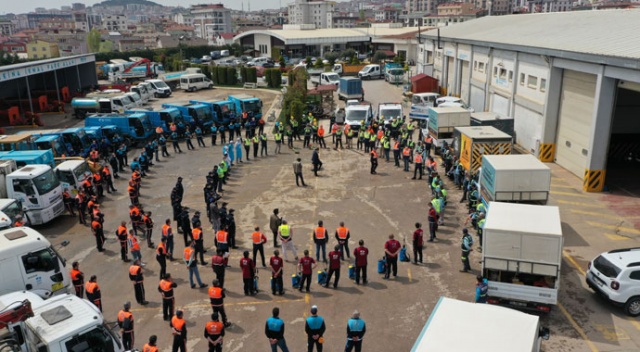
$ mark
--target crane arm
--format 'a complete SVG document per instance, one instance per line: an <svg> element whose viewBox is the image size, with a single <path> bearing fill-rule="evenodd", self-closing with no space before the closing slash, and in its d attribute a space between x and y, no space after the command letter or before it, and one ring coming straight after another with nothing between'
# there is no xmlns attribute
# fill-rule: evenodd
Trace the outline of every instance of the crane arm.
<svg viewBox="0 0 640 352"><path fill-rule="evenodd" d="M151 61L145 58L141 59L142 60L137 61L133 64L124 70L123 73L126 73L132 70L133 68L142 64L146 64L147 66L147 71L151 70L150 69L150 63Z"/></svg>
<svg viewBox="0 0 640 352"><path fill-rule="evenodd" d="M33 311L29 300L24 300L18 304L8 308L0 312L0 329L4 329L10 324L18 322L23 321L33 316Z"/></svg>

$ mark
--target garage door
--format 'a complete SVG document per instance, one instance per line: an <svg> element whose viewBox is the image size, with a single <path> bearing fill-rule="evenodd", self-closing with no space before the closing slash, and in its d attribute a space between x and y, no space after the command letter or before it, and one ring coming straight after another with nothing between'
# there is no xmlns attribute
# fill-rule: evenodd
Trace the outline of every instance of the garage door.
<svg viewBox="0 0 640 352"><path fill-rule="evenodd" d="M494 112L501 114L505 116L509 116L510 115L509 106L509 99L498 94L492 93L491 96L491 111Z"/></svg>
<svg viewBox="0 0 640 352"><path fill-rule="evenodd" d="M470 94L471 92L470 101L470 105L475 111L482 112L480 111L485 111L484 104L484 90L475 86L471 85Z"/></svg>
<svg viewBox="0 0 640 352"><path fill-rule="evenodd" d="M460 89L461 95L461 99L466 102L470 102L469 95L470 84L469 79L469 69L470 65L468 61L461 61L462 66L461 71L461 85Z"/></svg>
<svg viewBox="0 0 640 352"><path fill-rule="evenodd" d="M447 76L448 93L453 94L455 93L454 89L455 89L455 61L453 57L447 57L448 61L447 74Z"/></svg>
<svg viewBox="0 0 640 352"><path fill-rule="evenodd" d="M537 143L542 137L542 133L543 119L541 114L516 104L514 114L514 127L516 134L516 143L532 153L532 154L537 155Z"/></svg>
<svg viewBox="0 0 640 352"><path fill-rule="evenodd" d="M579 177L583 178L587 160L590 137L597 76L590 74L567 70L564 70L562 87L558 135L556 150L556 162Z"/></svg>

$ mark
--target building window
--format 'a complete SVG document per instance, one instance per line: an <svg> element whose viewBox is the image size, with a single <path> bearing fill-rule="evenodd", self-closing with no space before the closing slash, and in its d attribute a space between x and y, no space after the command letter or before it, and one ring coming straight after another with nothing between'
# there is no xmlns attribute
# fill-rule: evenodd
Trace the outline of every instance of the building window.
<svg viewBox="0 0 640 352"><path fill-rule="evenodd" d="M546 79L541 79L540 82L540 90L541 92L545 92L546 90Z"/></svg>
<svg viewBox="0 0 640 352"><path fill-rule="evenodd" d="M520 73L520 77L519 84L524 86L525 79L526 75L524 73Z"/></svg>
<svg viewBox="0 0 640 352"><path fill-rule="evenodd" d="M538 80L536 76L528 76L527 82L527 86L530 88L535 89L537 88Z"/></svg>
<svg viewBox="0 0 640 352"><path fill-rule="evenodd" d="M493 77L497 77L498 73L498 67L494 67L493 73Z"/></svg>
<svg viewBox="0 0 640 352"><path fill-rule="evenodd" d="M474 66L473 70L476 71L478 70L478 61L474 61Z"/></svg>
<svg viewBox="0 0 640 352"><path fill-rule="evenodd" d="M502 80L506 80L507 76L507 70L503 68L501 68L499 74L499 78Z"/></svg>
<svg viewBox="0 0 640 352"><path fill-rule="evenodd" d="M513 71L509 71L509 75L508 73L509 78L509 82L512 82L513 80Z"/></svg>
<svg viewBox="0 0 640 352"><path fill-rule="evenodd" d="M483 62L479 62L478 67L478 71L482 73L485 71L485 63Z"/></svg>

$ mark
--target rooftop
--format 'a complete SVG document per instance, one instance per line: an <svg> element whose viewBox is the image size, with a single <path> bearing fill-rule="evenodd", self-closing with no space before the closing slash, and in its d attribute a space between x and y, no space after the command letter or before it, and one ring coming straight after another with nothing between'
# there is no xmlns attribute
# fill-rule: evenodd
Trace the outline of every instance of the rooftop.
<svg viewBox="0 0 640 352"><path fill-rule="evenodd" d="M270 35L285 41L287 45L304 44L312 45L322 43L331 43L337 38L353 42L360 41L369 41L370 37L379 37L397 35L404 35L408 33L417 32L418 28L414 27L382 28L377 28L335 28L304 30L272 30L250 31L245 32L235 37L234 40L237 40L244 36L255 34L265 34Z"/></svg>

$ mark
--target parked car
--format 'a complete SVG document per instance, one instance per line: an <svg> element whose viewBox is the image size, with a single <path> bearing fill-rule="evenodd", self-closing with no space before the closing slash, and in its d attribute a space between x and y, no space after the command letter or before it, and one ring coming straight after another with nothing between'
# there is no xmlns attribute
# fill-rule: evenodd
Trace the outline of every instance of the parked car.
<svg viewBox="0 0 640 352"><path fill-rule="evenodd" d="M211 61L212 59L212 57L208 55L204 55L201 59L201 62L206 63Z"/></svg>
<svg viewBox="0 0 640 352"><path fill-rule="evenodd" d="M261 67L266 68L274 68L275 66L275 64L271 62L261 62L263 63L258 63L255 65Z"/></svg>
<svg viewBox="0 0 640 352"><path fill-rule="evenodd" d="M217 64L219 66L235 67L236 65L235 60L231 59L225 59L223 60L219 60Z"/></svg>
<svg viewBox="0 0 640 352"><path fill-rule="evenodd" d="M588 263L588 269L586 275L586 283L596 292L617 306L621 306L627 315L632 316L640 316L640 265L640 248L629 248L627 249L620 249L604 252Z"/></svg>

